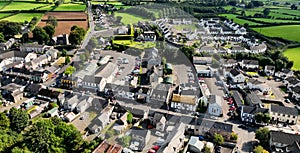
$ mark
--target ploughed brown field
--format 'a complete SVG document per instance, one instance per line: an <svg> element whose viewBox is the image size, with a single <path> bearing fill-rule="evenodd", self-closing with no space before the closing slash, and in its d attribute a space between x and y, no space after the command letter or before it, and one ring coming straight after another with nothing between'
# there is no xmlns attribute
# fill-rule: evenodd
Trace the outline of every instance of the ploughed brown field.
<svg viewBox="0 0 300 153"><path fill-rule="evenodd" d="M48 18L48 16L54 16L58 19L87 19L87 14L83 12L49 12L45 14L42 18L42 20L47 20Z"/></svg>
<svg viewBox="0 0 300 153"><path fill-rule="evenodd" d="M38 24L38 26L43 27L46 25L46 21L42 21L43 20L47 20L48 18L48 16L55 16L58 21L57 20L57 25L55 29L55 33L54 36L60 35L63 34L70 34L70 30L72 26L76 25L79 27L81 27L87 30L88 29L88 25L87 14L83 12L47 12L42 18L42 19Z"/></svg>

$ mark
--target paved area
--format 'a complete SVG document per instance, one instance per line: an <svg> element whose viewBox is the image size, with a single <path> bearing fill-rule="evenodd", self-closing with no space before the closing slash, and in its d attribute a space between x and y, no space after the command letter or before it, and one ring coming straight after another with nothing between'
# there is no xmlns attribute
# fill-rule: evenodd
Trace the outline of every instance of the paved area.
<svg viewBox="0 0 300 153"><path fill-rule="evenodd" d="M217 82L216 78L212 77L214 78L204 78L205 83L206 83L208 88L209 88L211 96L212 95L217 95L222 97L222 101L223 117L222 116L221 120L226 120L230 117L228 116L227 115L229 107L227 103L223 98L223 97L225 94L222 87L221 86L217 86L215 83Z"/></svg>
<svg viewBox="0 0 300 153"><path fill-rule="evenodd" d="M191 68L186 66L187 65L180 64L182 65L173 65L173 68L177 79L177 83L181 84L184 83L188 83L189 81L188 72L189 74L188 70L189 72ZM194 73L194 77L195 79L195 75Z"/></svg>

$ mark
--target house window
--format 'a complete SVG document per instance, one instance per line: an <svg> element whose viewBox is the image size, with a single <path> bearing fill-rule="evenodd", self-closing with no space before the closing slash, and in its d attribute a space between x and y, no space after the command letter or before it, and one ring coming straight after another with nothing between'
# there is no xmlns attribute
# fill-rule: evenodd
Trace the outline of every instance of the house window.
<svg viewBox="0 0 300 153"><path fill-rule="evenodd" d="M285 114L283 114L283 117L285 117Z"/></svg>

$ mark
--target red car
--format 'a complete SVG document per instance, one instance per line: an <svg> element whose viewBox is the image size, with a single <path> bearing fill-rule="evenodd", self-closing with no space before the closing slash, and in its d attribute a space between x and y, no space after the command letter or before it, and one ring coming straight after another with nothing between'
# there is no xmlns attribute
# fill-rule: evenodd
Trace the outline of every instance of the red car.
<svg viewBox="0 0 300 153"><path fill-rule="evenodd" d="M235 110L235 107L231 107L231 108L228 109L230 110Z"/></svg>
<svg viewBox="0 0 300 153"><path fill-rule="evenodd" d="M159 150L160 146L153 146L152 149L156 151Z"/></svg>

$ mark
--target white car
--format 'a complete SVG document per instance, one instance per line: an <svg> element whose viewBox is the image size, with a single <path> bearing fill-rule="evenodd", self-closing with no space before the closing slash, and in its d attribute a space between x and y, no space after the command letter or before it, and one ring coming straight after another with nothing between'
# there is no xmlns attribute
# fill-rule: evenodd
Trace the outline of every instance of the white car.
<svg viewBox="0 0 300 153"><path fill-rule="evenodd" d="M164 134L158 131L156 131L155 134L160 137L164 137Z"/></svg>

